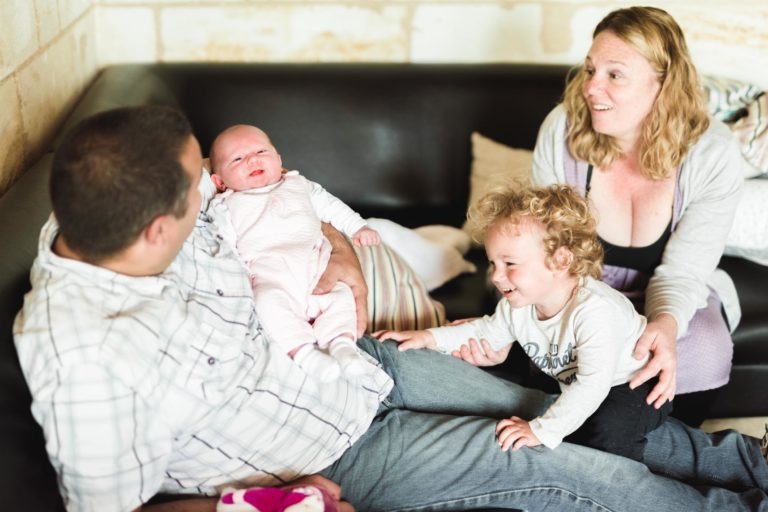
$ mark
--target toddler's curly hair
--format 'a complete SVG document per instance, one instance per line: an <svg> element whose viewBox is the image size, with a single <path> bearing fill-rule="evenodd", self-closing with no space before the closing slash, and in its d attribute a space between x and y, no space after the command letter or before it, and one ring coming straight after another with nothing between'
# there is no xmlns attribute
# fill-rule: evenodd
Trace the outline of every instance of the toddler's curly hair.
<svg viewBox="0 0 768 512"><path fill-rule="evenodd" d="M481 198L469 212L468 217L473 228L484 237L490 227L500 222L513 225L519 224L524 218L528 218L542 225L546 234L542 241L547 257L547 265L554 266L554 255L558 248L563 247L569 250L573 256L569 266L570 274L582 277L589 276L599 280L602 274L603 249L596 232L596 221L590 212L587 201L568 185L553 185L548 187L534 188L512 188L493 191Z"/></svg>

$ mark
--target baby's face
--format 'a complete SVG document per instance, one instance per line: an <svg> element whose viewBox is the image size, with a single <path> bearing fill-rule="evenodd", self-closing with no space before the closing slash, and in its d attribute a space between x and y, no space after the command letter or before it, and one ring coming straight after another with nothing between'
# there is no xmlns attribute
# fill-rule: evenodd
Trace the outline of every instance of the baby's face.
<svg viewBox="0 0 768 512"><path fill-rule="evenodd" d="M219 176L227 188L237 191L263 187L278 182L282 175L282 166L281 157L263 131L255 127L242 125L229 129L217 139L212 165L215 173Z"/></svg>

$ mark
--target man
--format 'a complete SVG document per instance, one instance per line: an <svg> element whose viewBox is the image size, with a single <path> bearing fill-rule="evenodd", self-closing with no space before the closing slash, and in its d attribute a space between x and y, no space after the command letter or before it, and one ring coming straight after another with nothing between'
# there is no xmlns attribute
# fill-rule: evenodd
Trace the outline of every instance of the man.
<svg viewBox="0 0 768 512"><path fill-rule="evenodd" d="M544 395L497 379L454 358L430 351L398 352L394 343L362 338L358 345L373 356L366 372L353 381L320 382L305 374L263 335L256 316L246 273L205 212L213 187L201 167L200 149L183 114L164 107L135 107L104 112L81 122L62 144L54 159L51 186L54 214L41 232L39 254L31 272L32 288L14 326L16 347L33 397L32 412L45 431L49 456L59 476L60 489L69 510L87 511L132 510L215 510L215 497L145 507L155 493L215 496L223 486L280 485L316 472L341 486L342 493L325 479L317 480L361 510L399 510L416 507L452 510L485 507L537 510L680 510L681 503L693 510L768 510L765 488L768 475L755 441L733 434L715 444L705 435L674 423L655 432L645 457L653 469L706 484L715 467L719 483L741 492L712 487L704 494L680 482L651 474L643 464L566 443L556 450L501 451L493 435L497 417L537 415L551 400ZM334 271L344 267L358 290L365 288L343 259L352 252L337 241Z"/></svg>

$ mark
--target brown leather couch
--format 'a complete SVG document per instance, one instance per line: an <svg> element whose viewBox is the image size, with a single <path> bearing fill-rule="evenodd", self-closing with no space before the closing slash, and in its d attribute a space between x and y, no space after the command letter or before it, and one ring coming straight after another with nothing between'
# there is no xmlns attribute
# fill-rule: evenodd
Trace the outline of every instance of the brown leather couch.
<svg viewBox="0 0 768 512"><path fill-rule="evenodd" d="M234 123L255 123L266 130L280 149L286 165L317 181L365 216L385 217L407 226L441 223L461 226L467 206L470 162L470 134L473 130L513 147L532 148L540 123L562 94L567 68L559 66L521 65L417 65L399 64L313 65L291 64L280 65L161 64L115 66L102 71L66 123L61 133L81 118L101 110L124 105L163 104L178 106L189 116L205 153L216 133ZM52 154L48 152L0 200L0 444L0 494L3 498L2 510L46 512L62 510L54 473L45 454L43 435L29 412L30 399L12 343L12 322L28 286L28 274L36 249L38 231L51 210L46 187ZM734 335L735 351L731 381L716 403L713 417L768 416L768 401L763 396L768 384L768 268L735 258L723 258L722 265L736 281L744 316ZM487 294L482 271L453 280L433 294L446 305L450 319L486 313L495 301ZM477 249L468 256L483 269L484 255ZM49 148L52 152L59 143L60 135Z"/></svg>

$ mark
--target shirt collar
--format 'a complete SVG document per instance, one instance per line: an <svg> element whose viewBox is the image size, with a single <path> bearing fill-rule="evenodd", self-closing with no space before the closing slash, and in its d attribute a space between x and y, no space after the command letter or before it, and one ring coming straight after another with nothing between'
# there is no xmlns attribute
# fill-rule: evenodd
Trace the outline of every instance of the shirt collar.
<svg viewBox="0 0 768 512"><path fill-rule="evenodd" d="M170 285L168 272L155 276L144 276L138 277L121 274L99 266L73 259L59 256L53 252L52 247L55 240L59 233L59 226L52 212L49 219L43 227L39 238L37 262L42 267L63 269L100 286L108 286L113 290L115 285L124 286L134 292L146 295L153 295L160 294L166 286Z"/></svg>

